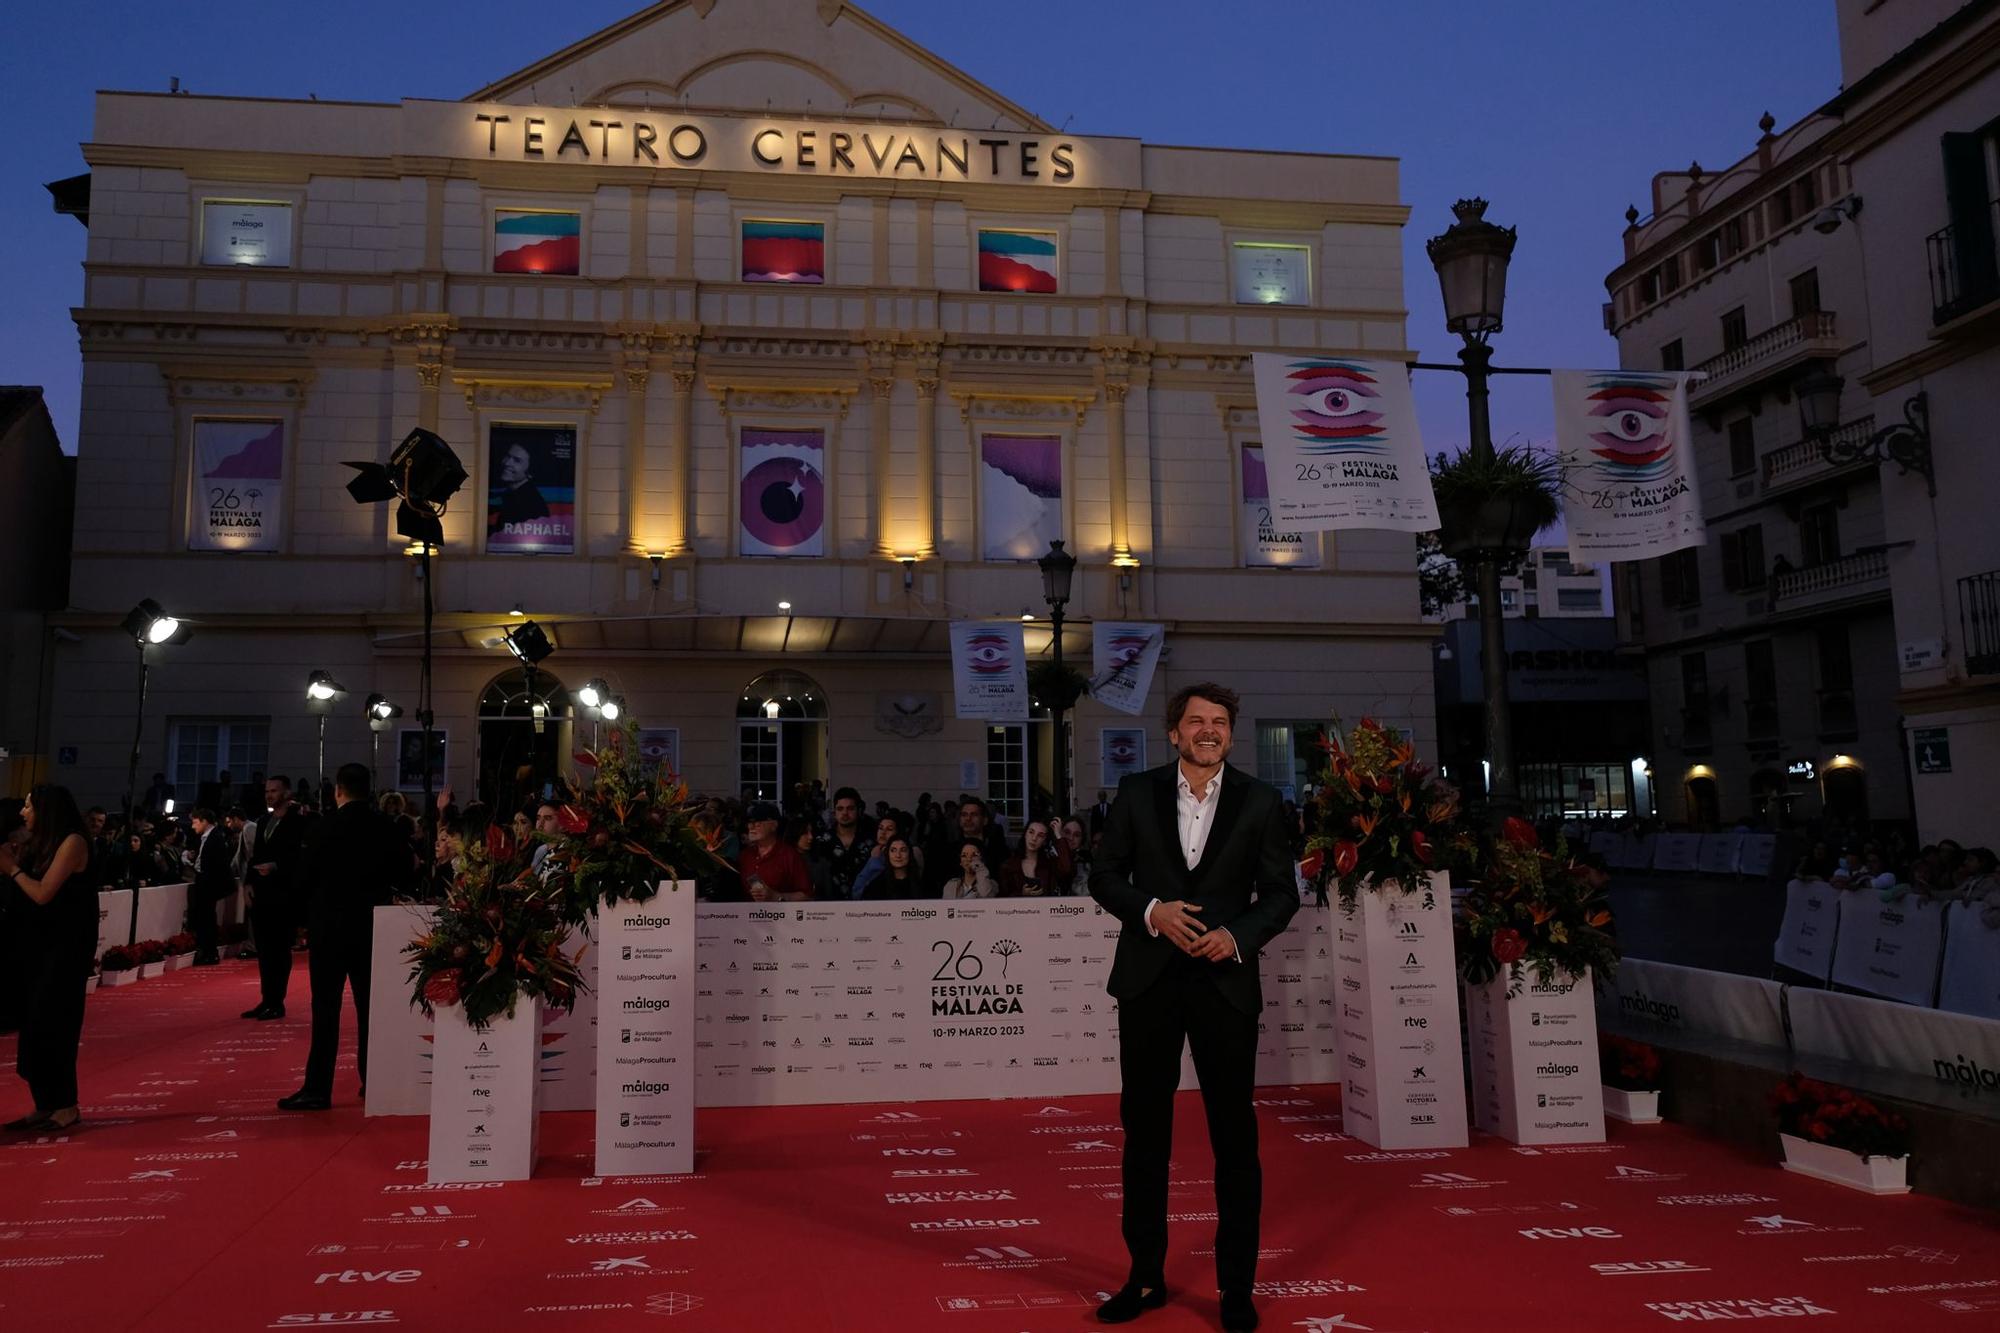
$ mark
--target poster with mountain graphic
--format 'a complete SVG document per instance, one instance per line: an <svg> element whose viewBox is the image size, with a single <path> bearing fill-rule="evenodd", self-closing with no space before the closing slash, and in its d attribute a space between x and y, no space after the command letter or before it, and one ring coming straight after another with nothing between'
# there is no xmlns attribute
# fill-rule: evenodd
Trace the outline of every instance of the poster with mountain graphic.
<svg viewBox="0 0 2000 1333"><path fill-rule="evenodd" d="M1062 509L1062 443L1060 437L986 434L980 440L981 521L983 558L990 560L1035 560L1048 553L1050 541L1063 538Z"/></svg>
<svg viewBox="0 0 2000 1333"><path fill-rule="evenodd" d="M500 273L555 275L577 275L580 271L580 217L577 213L502 209L495 212L493 272Z"/></svg>
<svg viewBox="0 0 2000 1333"><path fill-rule="evenodd" d="M282 486L284 451L284 425L279 420L197 420L194 424L194 476L188 543L190 550L275 551L282 545Z"/></svg>
<svg viewBox="0 0 2000 1333"><path fill-rule="evenodd" d="M1057 238L1055 233L981 229L978 234L979 290L986 292L1011 292L1053 294L1058 291Z"/></svg>

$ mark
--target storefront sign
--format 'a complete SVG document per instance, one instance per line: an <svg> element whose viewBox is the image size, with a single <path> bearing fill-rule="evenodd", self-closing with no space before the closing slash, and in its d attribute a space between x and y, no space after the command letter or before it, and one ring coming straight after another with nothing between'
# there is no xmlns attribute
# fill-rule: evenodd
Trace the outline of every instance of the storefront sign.
<svg viewBox="0 0 2000 1333"><path fill-rule="evenodd" d="M197 420L193 425L196 474L192 493L188 543L191 550L274 551L282 545L282 505L284 457L284 423L271 420Z"/></svg>

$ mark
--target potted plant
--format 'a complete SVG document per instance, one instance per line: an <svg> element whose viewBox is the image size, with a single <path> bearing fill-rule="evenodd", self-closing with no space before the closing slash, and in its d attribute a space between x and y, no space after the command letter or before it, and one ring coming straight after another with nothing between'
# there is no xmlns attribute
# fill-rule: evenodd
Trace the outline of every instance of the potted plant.
<svg viewBox="0 0 2000 1333"><path fill-rule="evenodd" d="M191 933L183 931L170 936L164 943L168 971L172 971L181 969L190 965L195 951L195 940Z"/></svg>
<svg viewBox="0 0 2000 1333"><path fill-rule="evenodd" d="M1640 1124L1660 1123L1659 1104L1661 1062L1657 1050L1648 1044L1613 1034L1600 1036L1600 1065L1606 1114L1627 1123Z"/></svg>
<svg viewBox="0 0 2000 1333"><path fill-rule="evenodd" d="M1560 515L1561 471L1555 456L1510 444L1494 450L1490 457L1480 458L1469 451L1453 457L1440 453L1430 462L1431 481L1440 519L1440 546L1444 554L1455 559L1467 556L1516 552L1527 549L1536 534L1555 523Z"/></svg>
<svg viewBox="0 0 2000 1333"><path fill-rule="evenodd" d="M1508 816L1497 833L1482 839L1474 878L1461 899L1456 925L1461 978L1472 987L1494 982L1505 968L1506 991L1517 994L1528 971L1543 985L1560 978L1604 980L1615 973L1619 950L1607 930L1612 918L1600 878L1571 856L1567 843L1559 837L1553 850L1542 849L1536 829L1524 819Z"/></svg>
<svg viewBox="0 0 2000 1333"><path fill-rule="evenodd" d="M144 940L133 946L138 963L138 974L141 979L153 978L161 975L167 970L165 944L159 940Z"/></svg>
<svg viewBox="0 0 2000 1333"><path fill-rule="evenodd" d="M1911 1135L1904 1118L1847 1089L1809 1078L1795 1071L1775 1088L1770 1099L1778 1117L1784 1169L1873 1194L1908 1193L1907 1166Z"/></svg>
<svg viewBox="0 0 2000 1333"><path fill-rule="evenodd" d="M106 949L99 960L100 984L105 987L117 987L130 984L139 980L138 961L135 951L127 945L114 945Z"/></svg>
<svg viewBox="0 0 2000 1333"><path fill-rule="evenodd" d="M1461 820L1460 794L1415 757L1414 746L1393 728L1366 718L1343 741L1336 731L1322 732L1317 745L1328 761L1319 784L1305 805L1306 855L1299 869L1324 907L1330 882L1344 907L1353 907L1361 890L1409 894L1427 885L1434 873L1449 870L1472 846Z"/></svg>
<svg viewBox="0 0 2000 1333"><path fill-rule="evenodd" d="M542 872L549 883L562 889L561 906L566 922L587 926L599 904L646 901L654 896L661 881L697 880L717 869L730 869L718 852L724 832L719 826L706 836L691 821L700 803L692 799L687 784L662 765L643 765L638 761L637 722L609 734L603 747L574 755L580 772L570 783L576 795L558 811L558 829Z"/></svg>

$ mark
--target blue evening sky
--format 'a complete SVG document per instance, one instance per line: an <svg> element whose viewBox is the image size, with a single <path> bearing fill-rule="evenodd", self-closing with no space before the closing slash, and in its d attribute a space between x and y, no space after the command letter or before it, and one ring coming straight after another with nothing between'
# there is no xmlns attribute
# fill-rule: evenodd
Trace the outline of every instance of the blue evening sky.
<svg viewBox="0 0 2000 1333"><path fill-rule="evenodd" d="M1403 199L1414 211L1404 239L1411 342L1427 359L1450 359L1452 347L1422 240L1449 225L1452 200L1475 193L1491 200L1490 218L1520 228L1497 363L1588 367L1615 363L1615 345L1602 331L1603 276L1621 259L1622 213L1629 202L1648 210L1650 176L1697 159L1712 170L1750 151L1764 110L1788 125L1836 92L1839 80L1834 0L1687 0L1665 7L1626 0L1384 0L1013 0L1000 23L991 8L942 0L873 0L863 8L1004 94L1071 132L1134 136L1161 143L1391 155L1401 158ZM95 89L165 90L172 75L196 93L368 100L459 97L638 9L640 0L480 1L363 0L256 8L183 0L14 5L0 47L0 228L11 263L0 307L0 383L43 384L64 447L74 449L80 369L69 309L80 297L84 231L52 211L42 183L81 172ZM1505 376L1495 385L1495 437L1545 441L1552 427L1545 380ZM1462 382L1451 374L1419 374L1417 404L1428 447L1455 451L1465 440Z"/></svg>

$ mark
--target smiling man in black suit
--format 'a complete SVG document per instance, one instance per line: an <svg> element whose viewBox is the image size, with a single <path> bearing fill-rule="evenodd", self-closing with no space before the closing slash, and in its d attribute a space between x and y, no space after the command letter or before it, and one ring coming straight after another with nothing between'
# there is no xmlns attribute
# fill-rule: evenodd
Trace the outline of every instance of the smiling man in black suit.
<svg viewBox="0 0 2000 1333"><path fill-rule="evenodd" d="M1255 1329L1259 1321L1251 1299L1259 1242L1261 1175L1253 1094L1262 1000L1256 960L1260 949L1282 931L1300 904L1282 803L1277 789L1227 766L1240 697L1225 687L1208 681L1176 692L1165 715L1176 761L1122 780L1089 881L1093 898L1123 923L1107 990L1119 1001L1123 1130L1123 1233L1132 1261L1127 1283L1097 1310L1100 1321L1121 1324L1164 1304L1168 1189L1173 1109L1184 1042L1192 1050L1214 1156L1218 1220L1215 1244L1222 1327L1231 1333Z"/></svg>

